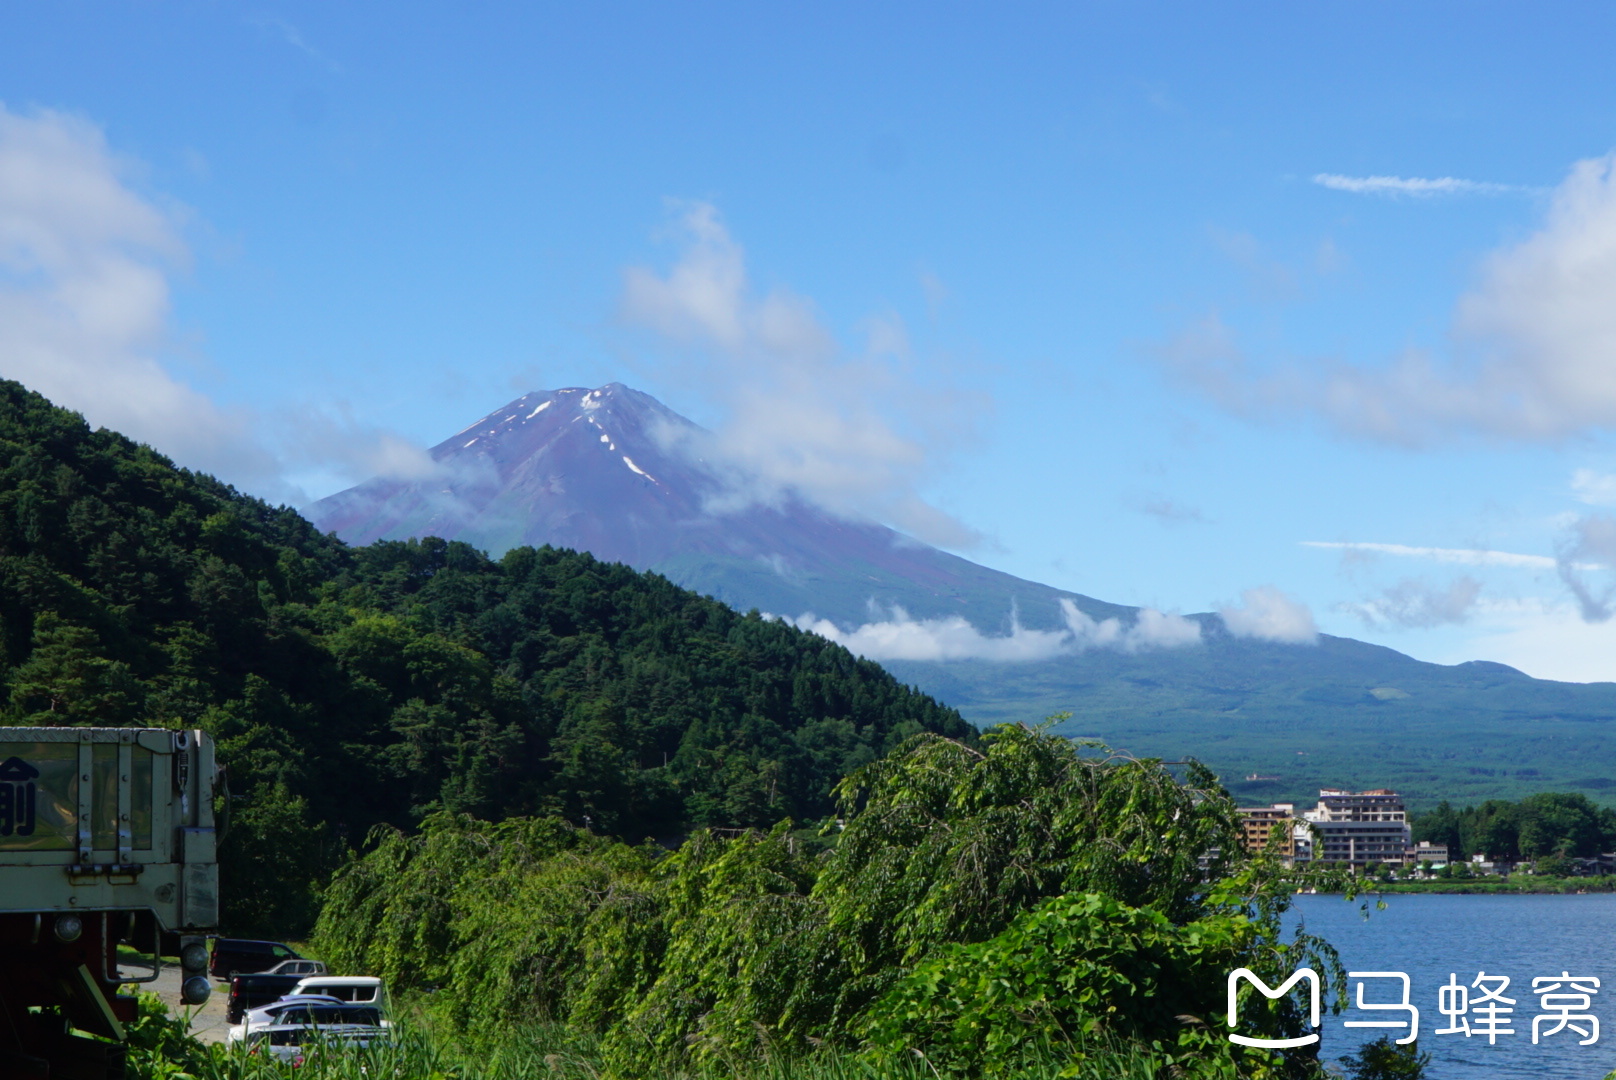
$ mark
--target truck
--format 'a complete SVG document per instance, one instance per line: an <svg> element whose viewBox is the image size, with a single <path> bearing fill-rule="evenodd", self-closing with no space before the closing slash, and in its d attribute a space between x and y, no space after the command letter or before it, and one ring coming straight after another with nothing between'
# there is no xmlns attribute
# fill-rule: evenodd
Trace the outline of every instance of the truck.
<svg viewBox="0 0 1616 1080"><path fill-rule="evenodd" d="M207 936L217 933L219 902L217 846L227 794L210 737L196 729L57 727L0 727L0 1076L52 1080L124 1080L123 1027L135 1018L135 998L118 993L124 983L150 983L160 975L163 956L178 956L182 968L181 999L198 1005L209 997ZM150 962L120 967L118 945L125 944Z"/></svg>
<svg viewBox="0 0 1616 1080"><path fill-rule="evenodd" d="M322 962L303 959L297 959L283 962L267 972L232 975L225 1013L230 1024L238 1023L247 1011L276 1001L288 994L305 978L326 973Z"/></svg>

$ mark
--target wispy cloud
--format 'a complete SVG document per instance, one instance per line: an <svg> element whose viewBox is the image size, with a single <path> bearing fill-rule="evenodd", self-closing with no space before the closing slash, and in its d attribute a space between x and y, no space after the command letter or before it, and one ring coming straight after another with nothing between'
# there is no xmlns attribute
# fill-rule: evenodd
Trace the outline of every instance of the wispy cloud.
<svg viewBox="0 0 1616 1080"><path fill-rule="evenodd" d="M1576 599L1583 621L1591 623L1606 623L1616 612L1616 583L1608 569L1616 564L1616 517L1593 513L1575 522L1564 541L1557 559L1557 568L1564 583Z"/></svg>
<svg viewBox="0 0 1616 1080"><path fill-rule="evenodd" d="M918 620L900 607L890 608L889 617L848 629L810 614L782 620L836 642L870 660L944 661L974 659L1002 662L1034 662L1096 649L1136 652L1198 644L1202 638L1199 624L1182 616L1147 608L1139 610L1131 623L1114 618L1094 620L1068 600L1061 600L1064 629L1047 631L1025 628L1014 618L1008 635L986 635L961 616Z"/></svg>
<svg viewBox="0 0 1616 1080"><path fill-rule="evenodd" d="M1220 607L1218 613L1230 633L1234 636L1287 644L1316 644L1318 635L1316 624L1308 606L1293 599L1274 586L1260 586L1242 591L1240 603Z"/></svg>
<svg viewBox="0 0 1616 1080"><path fill-rule="evenodd" d="M1616 350L1616 154L1578 162L1552 194L1542 226L1524 239L1494 252L1480 264L1476 285L1455 303L1449 344L1440 349L1408 348L1380 363L1354 363L1335 356L1265 363L1247 353L1234 329L1213 313L1178 334L1159 351L1168 371L1232 412L1260 419L1312 413L1348 436L1417 448L1468 436L1551 443L1616 428L1616 378L1612 378L1610 359Z"/></svg>
<svg viewBox="0 0 1616 1080"><path fill-rule="evenodd" d="M1166 525L1172 526L1188 524L1205 524L1207 519L1201 510L1194 506L1180 502L1164 497L1149 497L1130 501L1128 505L1139 513L1152 517Z"/></svg>
<svg viewBox="0 0 1616 1080"><path fill-rule="evenodd" d="M250 19L251 24L261 30L269 32L333 74L342 74L343 69L341 65L308 42L300 30L294 25L280 17L266 14L256 16Z"/></svg>
<svg viewBox="0 0 1616 1080"><path fill-rule="evenodd" d="M1344 609L1356 614L1370 627L1428 628L1466 622L1474 610L1481 593L1481 583L1470 576L1459 576L1445 588L1434 587L1420 579L1405 579L1386 589L1378 596L1359 603L1342 605Z"/></svg>
<svg viewBox="0 0 1616 1080"><path fill-rule="evenodd" d="M1462 644L1446 657L1431 657L1445 663L1484 659L1511 665L1537 678L1579 682L1616 680L1616 619L1591 625L1583 618L1576 604L1555 602L1541 597L1479 599L1470 620L1475 629L1464 636Z"/></svg>
<svg viewBox="0 0 1616 1080"><path fill-rule="evenodd" d="M1570 485L1574 494L1578 500L1586 504L1596 506L1616 506L1616 474L1601 473L1589 468L1578 468L1573 474Z"/></svg>
<svg viewBox="0 0 1616 1080"><path fill-rule="evenodd" d="M1376 175L1358 177L1320 172L1312 178L1314 183L1330 189L1349 193L1395 197L1408 196L1420 198L1455 195L1495 195L1508 194L1529 190L1519 186L1449 177L1429 178Z"/></svg>
<svg viewBox="0 0 1616 1080"><path fill-rule="evenodd" d="M128 162L112 152L98 126L80 117L48 110L25 114L0 106L0 376L17 380L65 407L82 412L91 424L112 428L151 445L191 467L213 471L238 484L272 484L276 465L255 439L248 413L223 409L165 369L161 357L172 344L170 276L189 262L181 211L154 202L127 183Z"/></svg>
<svg viewBox="0 0 1616 1080"><path fill-rule="evenodd" d="M1534 569L1555 569L1558 564L1554 557L1481 549L1427 547L1388 543L1339 541L1302 541L1300 546L1433 560L1439 562L1478 566L1501 566Z"/></svg>
<svg viewBox="0 0 1616 1080"><path fill-rule="evenodd" d="M973 546L981 537L919 496L919 485L973 428L973 417L987 404L981 396L934 388L918 376L905 325L895 314L864 320L862 349L843 346L808 299L782 287L759 293L750 280L743 251L712 204L682 203L673 229L683 248L668 272L633 266L625 271L619 313L623 323L654 333L657 351L686 385L704 387L727 412L712 441L698 449L704 459L735 464L730 501L713 509L730 509L796 494L846 517L880 519L927 541L952 547Z"/></svg>

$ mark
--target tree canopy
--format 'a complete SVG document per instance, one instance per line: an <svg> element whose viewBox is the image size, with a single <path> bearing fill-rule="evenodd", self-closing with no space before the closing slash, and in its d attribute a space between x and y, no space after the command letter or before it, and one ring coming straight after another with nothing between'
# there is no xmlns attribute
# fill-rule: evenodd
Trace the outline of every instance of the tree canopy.
<svg viewBox="0 0 1616 1080"><path fill-rule="evenodd" d="M1234 1047L1220 1029L1229 971L1248 966L1271 984L1308 962L1340 981L1332 952L1311 938L1281 936L1288 888L1265 859L1226 866L1208 848L1239 852L1234 804L1205 772L1175 778L1161 763L1110 755L1082 756L1071 742L1042 730L1010 725L984 734L978 747L922 733L840 784L841 826L827 826L835 845L819 853L801 844L786 823L733 836L700 830L674 852L603 840L551 818L489 824L441 813L414 836L392 831L335 875L315 942L328 963L382 975L403 991L433 986L432 1007L442 1020L474 1037L525 1020L550 1020L596 1033L614 1075L632 1076L837 1047L889 1064L920 1053L953 1075L1012 1076L1030 1054L1080 1055L1095 1039L1128 1039L1150 1047L1185 1076L1314 1077L1317 1063L1303 1050L1288 1056ZM1306 1021L1291 996L1272 1003L1252 992L1242 1000L1243 1022L1276 1038L1299 1034Z"/></svg>
<svg viewBox="0 0 1616 1080"><path fill-rule="evenodd" d="M1473 854L1508 860L1560 857L1589 857L1616 850L1616 810L1597 806L1582 794L1540 793L1516 802L1490 799L1479 806L1456 809L1445 801L1433 810L1410 819L1414 839L1447 845L1451 860L1469 859Z"/></svg>
<svg viewBox="0 0 1616 1080"><path fill-rule="evenodd" d="M826 640L677 588L664 579L567 550L519 548L495 562L471 547L431 538L355 549L319 532L293 510L253 499L60 408L11 381L0 386L0 723L199 726L216 737L238 802L224 850L227 929L237 933L290 932L313 917L311 883L379 823L408 828L435 813L471 813L485 819L552 814L589 829L630 838L673 837L700 826L749 827L830 813L836 781L919 731L975 738L960 716Z"/></svg>

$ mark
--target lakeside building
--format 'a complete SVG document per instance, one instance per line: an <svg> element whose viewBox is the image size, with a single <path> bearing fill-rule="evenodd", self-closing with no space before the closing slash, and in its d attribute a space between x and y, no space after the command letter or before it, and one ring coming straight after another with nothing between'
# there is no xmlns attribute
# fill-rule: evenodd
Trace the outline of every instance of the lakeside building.
<svg viewBox="0 0 1616 1080"><path fill-rule="evenodd" d="M1308 861L1311 855L1311 845L1305 822L1298 818L1294 803L1277 803L1270 806L1236 808L1241 818L1243 846L1249 854L1266 850L1276 830L1280 831L1282 837L1277 843L1276 851L1288 865Z"/></svg>
<svg viewBox="0 0 1616 1080"><path fill-rule="evenodd" d="M1409 856L1411 832L1402 798L1398 793L1387 789L1353 792L1337 789L1322 789L1317 807L1303 814L1312 843L1312 856L1315 861L1362 868L1372 864L1402 865Z"/></svg>
<svg viewBox="0 0 1616 1080"><path fill-rule="evenodd" d="M1422 841L1408 850L1407 861L1412 865L1418 865L1428 862L1434 866L1446 865L1449 861L1449 850L1446 844L1435 844L1428 841Z"/></svg>

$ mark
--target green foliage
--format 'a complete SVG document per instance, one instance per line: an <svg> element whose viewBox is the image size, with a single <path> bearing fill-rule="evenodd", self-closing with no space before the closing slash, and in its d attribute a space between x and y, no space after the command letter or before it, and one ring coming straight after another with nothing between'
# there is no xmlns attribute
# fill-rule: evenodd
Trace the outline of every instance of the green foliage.
<svg viewBox="0 0 1616 1080"><path fill-rule="evenodd" d="M1201 1059L1257 1077L1314 1075L1308 1057L1238 1057L1214 1029L1225 978L1234 966L1249 966L1271 981L1309 961L1340 987L1332 952L1311 937L1279 938L1289 888L1261 858L1230 875L1213 859L1208 882L1196 864L1211 846L1238 851L1232 802L1197 768L1181 783L1159 764L1106 755L1085 757L1065 739L1020 726L986 734L977 748L922 734L850 776L838 791L845 823L832 848L812 854L794 839L789 820L769 831L697 832L671 854L601 840L555 819L484 824L464 817L434 817L416 837L390 833L335 875L315 941L328 962L385 975L401 990L432 988L433 1016L474 1038L490 1038L510 1022L551 1021L598 1034L600 1056L614 1076L650 1076L669 1069L737 1071L867 1044L872 1064L891 1070L924 1054L928 1068L975 1076L1050 1064L1079 1076L1120 1040L1160 1065ZM1279 1032L1297 1027L1296 1003L1261 1001L1247 1011Z"/></svg>
<svg viewBox="0 0 1616 1080"><path fill-rule="evenodd" d="M91 629L64 623L52 610L37 614L31 654L11 674L11 703L27 722L37 724L63 724L80 723L114 726L132 715L143 690L131 676L127 663L99 658L97 636Z"/></svg>
<svg viewBox="0 0 1616 1080"><path fill-rule="evenodd" d="M1541 793L1515 802L1493 800L1458 811L1444 801L1434 810L1411 818L1414 840L1447 844L1451 860L1467 860L1476 853L1507 860L1559 857L1589 857L1616 849L1616 810L1596 806L1582 794Z"/></svg>
<svg viewBox="0 0 1616 1080"><path fill-rule="evenodd" d="M1354 1054L1344 1056L1341 1060L1347 1071L1347 1080L1422 1080L1431 1058L1430 1053L1418 1051L1417 1044L1397 1045L1390 1036L1384 1036L1363 1046Z"/></svg>
<svg viewBox="0 0 1616 1080"><path fill-rule="evenodd" d="M1084 1048L1101 1032L1150 1046L1181 1075L1262 1077L1296 1075L1297 1064L1229 1044L1219 1014L1226 1006L1226 974L1258 957L1277 958L1275 932L1237 911L1216 912L1178 927L1153 908L1133 908L1107 895L1071 893L1047 900L984 943L951 946L915 967L868 1011L864 1029L874 1061L891 1062L922 1046L937 1068L969 1075L1016 1075L1030 1067L1049 1047L1060 1047L1075 1063L1084 1060ZM1289 999L1269 1009L1265 998L1242 1002L1242 1025L1269 1038L1302 1034L1301 1014ZM1273 962L1261 974L1274 983L1289 975Z"/></svg>
<svg viewBox="0 0 1616 1080"><path fill-rule="evenodd" d="M184 1039L182 1045L171 1045L166 1054L131 1055L130 1080L351 1080L362 1075L403 1080L597 1080L622 1077L602 1060L594 1040L575 1030L551 1024L512 1025L490 1039L471 1041L453 1034L437 1035L432 1028L406 1023L395 1026L387 1042L362 1049L319 1048L299 1065ZM880 1066L855 1055L818 1051L805 1057L746 1063L735 1069L725 1065L665 1068L634 1074L634 1080L936 1080L936 1071L920 1056ZM1076 1072L1066 1067L1066 1060L1053 1054L1029 1055L1033 1064L1019 1075L1024 1080L1054 1080L1057 1076L1088 1080L1156 1080L1163 1068L1159 1057L1139 1047L1096 1040Z"/></svg>
<svg viewBox="0 0 1616 1080"><path fill-rule="evenodd" d="M316 886L338 862L325 831L310 819L305 800L290 794L284 783L257 787L252 802L233 806L228 833L230 841L220 852L220 877L231 884L225 896L221 920L245 936L269 936L284 928L312 926L320 904Z"/></svg>
<svg viewBox="0 0 1616 1080"><path fill-rule="evenodd" d="M199 725L214 735L240 805L222 853L228 932L296 935L307 929L327 862L379 824L409 829L436 812L469 813L487 819L555 814L604 834L673 839L696 827L768 827L785 815L812 820L830 812L838 779L919 731L973 738L961 718L833 643L674 587L667 580L568 551L517 549L495 563L469 546L432 539L354 549L320 533L288 507L272 508L54 406L14 382L0 385L0 723Z"/></svg>
<svg viewBox="0 0 1616 1080"><path fill-rule="evenodd" d="M474 1024L470 1006L500 999L518 1014L543 1018L562 1012L565 990L578 973L584 949L584 926L595 906L618 901L653 865L651 851L608 840L559 819L515 819L494 825L442 812L428 819L416 835L379 828L376 846L366 857L350 862L331 882L316 931L319 952L334 969L373 971L400 989L447 987L451 1018Z"/></svg>
<svg viewBox="0 0 1616 1080"><path fill-rule="evenodd" d="M1233 804L1208 772L1193 763L1183 784L1156 762L1117 756L1082 758L1072 742L1022 725L1006 725L983 737L981 749L935 736L918 736L898 752L849 776L838 789L841 811L849 821L815 893L826 901L832 929L851 943L860 973L912 961L945 941L980 941L998 932L1019 912L1048 896L1073 891L1098 890L1134 905L1156 904L1173 919L1186 918L1193 909L1202 874L1197 861L1210 850L1239 851Z"/></svg>
<svg viewBox="0 0 1616 1080"><path fill-rule="evenodd" d="M204 1068L208 1057L207 1050L190 1035L187 1018L171 1016L159 995L142 992L137 995L137 1018L126 1026L127 1069L133 1080L185 1080Z"/></svg>

